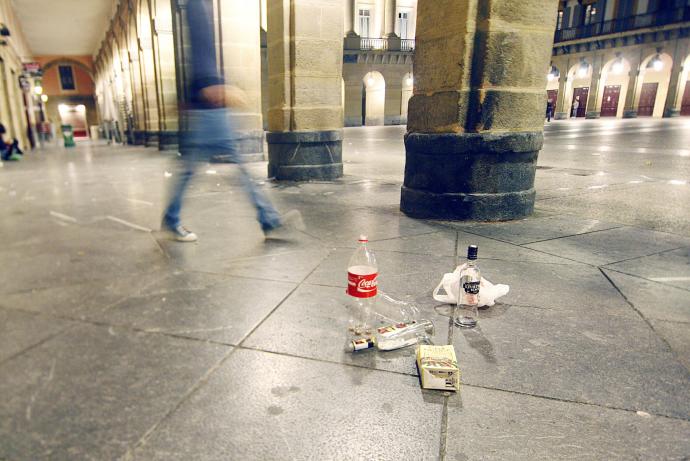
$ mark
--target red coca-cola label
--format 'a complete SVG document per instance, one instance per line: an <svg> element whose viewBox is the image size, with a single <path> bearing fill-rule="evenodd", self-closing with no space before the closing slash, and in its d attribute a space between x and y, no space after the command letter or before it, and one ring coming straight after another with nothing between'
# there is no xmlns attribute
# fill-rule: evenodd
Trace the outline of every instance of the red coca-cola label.
<svg viewBox="0 0 690 461"><path fill-rule="evenodd" d="M348 286L347 293L351 296L359 298L369 298L377 295L377 273L362 275L348 272Z"/></svg>

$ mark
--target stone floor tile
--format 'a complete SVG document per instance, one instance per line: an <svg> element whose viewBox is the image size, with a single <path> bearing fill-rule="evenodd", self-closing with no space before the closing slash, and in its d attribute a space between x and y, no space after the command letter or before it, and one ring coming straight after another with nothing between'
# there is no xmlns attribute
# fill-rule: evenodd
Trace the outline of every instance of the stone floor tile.
<svg viewBox="0 0 690 461"><path fill-rule="evenodd" d="M659 320L690 323L690 292L657 282L652 282L642 278L621 273L614 270L602 269L629 302L647 318Z"/></svg>
<svg viewBox="0 0 690 461"><path fill-rule="evenodd" d="M29 348L66 329L73 324L71 322L17 310L5 309L0 308L0 363L17 354Z"/></svg>
<svg viewBox="0 0 690 461"><path fill-rule="evenodd" d="M617 271L641 277L656 282L688 290L690 290L690 247L674 250L659 254L627 261L611 265L607 267Z"/></svg>
<svg viewBox="0 0 690 461"><path fill-rule="evenodd" d="M167 292L160 289L151 294L131 297L104 311L92 316L94 320L111 325L127 326L151 332L157 332L220 342L227 344L237 344L269 314L296 286L291 283L257 280L243 278L210 276L211 282L192 288L178 288ZM194 274L195 279L205 278L207 274ZM176 276L174 280L181 283L185 276ZM194 286L194 281L190 281L190 285Z"/></svg>
<svg viewBox="0 0 690 461"><path fill-rule="evenodd" d="M686 368L690 371L690 323L665 321L661 320L649 320L655 330L669 345L674 352L679 361L684 364Z"/></svg>
<svg viewBox="0 0 690 461"><path fill-rule="evenodd" d="M344 347L349 337L347 329L351 311L350 300L341 288L303 285L264 322L243 344L247 347L305 357L357 365L363 367L417 375L413 348L407 348L395 351L380 352L372 350L355 354L344 351ZM434 309L434 301L424 304L418 303L421 318L429 319L434 322L436 331L432 339L437 344L447 344L448 318L438 314ZM377 310L382 316L401 320L395 306L385 305L379 300ZM375 316L379 325L391 324L380 316Z"/></svg>
<svg viewBox="0 0 690 461"><path fill-rule="evenodd" d="M445 460L565 460L582 459L593 460L616 459L683 459L690 451L690 422L654 416L639 415L633 412L607 409L588 405L544 399L504 392L464 386L459 395L452 398L448 410L447 446Z"/></svg>
<svg viewBox="0 0 690 461"><path fill-rule="evenodd" d="M115 459L120 457L184 397L204 375L229 351L227 347L157 335L133 333L113 328L84 325L72 329L5 363L0 366L0 445L0 458L15 459Z"/></svg>
<svg viewBox="0 0 690 461"><path fill-rule="evenodd" d="M685 238L674 235L643 229L628 227L624 227L579 235L525 245L526 247L582 262L594 265L604 265L639 257L651 255L665 251L690 245L690 238Z"/></svg>
<svg viewBox="0 0 690 461"><path fill-rule="evenodd" d="M516 307L499 305L480 313L479 330L456 329L453 336L464 383L566 400L583 402L686 419L690 419L690 374L675 358L673 354L643 319L609 315L583 310L578 312Z"/></svg>
<svg viewBox="0 0 690 461"><path fill-rule="evenodd" d="M534 217L510 222L473 224L467 228L468 232L520 245L524 244L587 233L622 226L618 224L589 219L585 219L566 215L556 215L554 216Z"/></svg>
<svg viewBox="0 0 690 461"><path fill-rule="evenodd" d="M415 377L320 362L254 351L238 350L212 375L207 384L194 394L170 418L166 419L134 453L134 460L151 460L301 459L375 460L436 459L439 453L443 400L440 395L422 392Z"/></svg>

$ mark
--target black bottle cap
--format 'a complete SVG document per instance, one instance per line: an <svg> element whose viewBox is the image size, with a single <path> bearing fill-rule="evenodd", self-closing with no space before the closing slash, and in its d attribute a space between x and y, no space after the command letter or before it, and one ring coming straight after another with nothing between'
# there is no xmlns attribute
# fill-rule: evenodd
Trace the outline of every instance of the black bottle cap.
<svg viewBox="0 0 690 461"><path fill-rule="evenodd" d="M468 245L467 258L470 260L476 260L478 255L478 247L475 245L470 245L469 247Z"/></svg>

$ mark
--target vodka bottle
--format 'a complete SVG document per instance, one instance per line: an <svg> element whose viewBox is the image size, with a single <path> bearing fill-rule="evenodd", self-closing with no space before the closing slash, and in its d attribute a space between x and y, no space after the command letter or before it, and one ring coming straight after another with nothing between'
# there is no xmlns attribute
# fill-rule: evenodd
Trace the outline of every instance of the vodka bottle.
<svg viewBox="0 0 690 461"><path fill-rule="evenodd" d="M348 266L348 285L347 292L351 299L351 304L352 310L349 328L354 335L371 334L371 315L376 302L378 269L376 259L373 253L367 247L368 240L366 236L362 235L359 239L359 246L350 259Z"/></svg>
<svg viewBox="0 0 690 461"><path fill-rule="evenodd" d="M430 336L434 334L434 326L432 322L428 320L421 320L408 323L402 323L378 328L372 337L352 340L347 342L345 350L351 352L374 348L383 351L388 351L402 348L422 342L429 342Z"/></svg>
<svg viewBox="0 0 690 461"><path fill-rule="evenodd" d="M464 268L460 274L458 296L457 304L454 315L454 324L461 327L472 328L476 326L478 318L478 307L481 276L479 267L476 264L478 248L475 244L468 247L468 260Z"/></svg>

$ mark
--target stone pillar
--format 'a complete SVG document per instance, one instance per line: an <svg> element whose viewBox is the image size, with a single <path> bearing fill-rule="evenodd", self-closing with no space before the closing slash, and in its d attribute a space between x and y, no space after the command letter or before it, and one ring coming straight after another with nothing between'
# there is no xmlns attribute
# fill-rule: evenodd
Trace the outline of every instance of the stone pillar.
<svg viewBox="0 0 690 461"><path fill-rule="evenodd" d="M239 153L244 156L245 161L264 161L263 148L264 137L261 101L261 63L260 30L261 13L259 1L233 0L221 0L219 9L220 51L220 64L226 83L237 86L244 91L249 107L234 111L233 120L235 127L242 135L237 147Z"/></svg>
<svg viewBox="0 0 690 461"><path fill-rule="evenodd" d="M642 49L640 49L638 55L631 61L630 74L623 115L623 118L637 118L637 109L635 103L636 96L638 88L641 83L641 65L642 55L641 57Z"/></svg>
<svg viewBox="0 0 690 461"><path fill-rule="evenodd" d="M178 104L174 46L172 9L170 0L154 0L154 39L155 62L157 71L158 83L157 88L160 105L159 116L159 150L176 150L178 146L178 131L179 125Z"/></svg>
<svg viewBox="0 0 690 461"><path fill-rule="evenodd" d="M683 67L682 65L687 52L686 47L680 40L677 40L673 57L673 61L667 96L665 103L663 117L667 118L674 117L678 117L680 114L679 100L685 84L680 77L683 73Z"/></svg>
<svg viewBox="0 0 690 461"><path fill-rule="evenodd" d="M588 96L586 112L585 117L588 119L593 119L600 118L599 96L601 80L601 74L604 57L603 55L594 55L592 59L592 73L589 93Z"/></svg>
<svg viewBox="0 0 690 461"><path fill-rule="evenodd" d="M142 75L145 105L145 145L148 147L158 147L159 143L159 115L157 81L156 71L154 57L151 17L147 1L140 2L140 9L138 19L138 29L139 53L140 67Z"/></svg>
<svg viewBox="0 0 690 461"><path fill-rule="evenodd" d="M564 68L560 70L559 80L559 84L556 107L555 109L554 118L558 120L567 119L569 116L569 105L566 99L566 90L568 79L568 73L570 64L569 59Z"/></svg>
<svg viewBox="0 0 690 461"><path fill-rule="evenodd" d="M130 63L130 73L132 84L133 109L134 115L133 143L136 145L145 145L146 141L146 109L143 78L141 70L141 63L139 57L139 48L135 15L131 15L128 31L128 55Z"/></svg>
<svg viewBox="0 0 690 461"><path fill-rule="evenodd" d="M269 154L269 176L284 180L332 179L342 176L342 99L343 13L342 0L271 0L268 7L269 101L269 131L267 135Z"/></svg>
<svg viewBox="0 0 690 461"><path fill-rule="evenodd" d="M442 2L418 2L416 50L414 66L415 88L409 107L408 132L405 137L406 155L405 178L401 196L401 211L417 218L491 221L522 218L532 213L535 199L534 180L538 153L543 143L544 108L544 72L550 61L558 0L447 0Z"/></svg>
<svg viewBox="0 0 690 461"><path fill-rule="evenodd" d="M355 21L355 0L346 0L345 22L347 30L344 40L344 49L353 50L359 50L361 47L361 37L354 31Z"/></svg>
<svg viewBox="0 0 690 461"><path fill-rule="evenodd" d="M397 36L395 32L396 14L397 10L396 0L385 0L385 37L393 37Z"/></svg>

